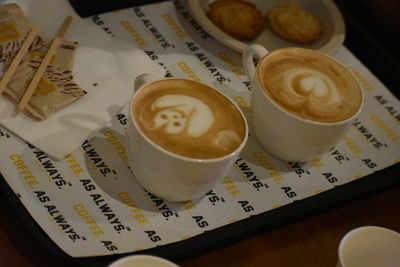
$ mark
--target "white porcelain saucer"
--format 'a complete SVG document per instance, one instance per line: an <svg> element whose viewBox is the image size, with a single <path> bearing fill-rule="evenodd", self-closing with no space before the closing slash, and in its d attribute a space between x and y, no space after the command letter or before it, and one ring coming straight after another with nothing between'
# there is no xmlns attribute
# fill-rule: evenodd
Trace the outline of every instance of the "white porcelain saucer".
<svg viewBox="0 0 400 267"><path fill-rule="evenodd" d="M243 42L233 38L221 30L210 21L206 14L208 10L208 5L215 0L188 0L188 5L191 13L198 23L211 35L216 39L227 46L239 52L243 51L245 47L252 43L260 44L269 50L285 47L302 47L314 49L330 55L334 54L343 43L345 36L345 26L343 18L340 12L334 3L330 0L291 0L291 2L296 2L306 10L319 18L323 27L323 32L321 38L317 41L310 44L304 45L282 39L271 31L266 20L263 32L255 39L250 42ZM260 9L264 15L270 8L286 0L248 0L256 5Z"/></svg>

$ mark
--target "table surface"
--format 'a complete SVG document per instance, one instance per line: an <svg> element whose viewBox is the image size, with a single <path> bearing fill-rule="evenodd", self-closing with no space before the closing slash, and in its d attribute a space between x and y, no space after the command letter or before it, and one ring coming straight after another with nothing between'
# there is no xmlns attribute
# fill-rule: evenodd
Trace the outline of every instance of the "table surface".
<svg viewBox="0 0 400 267"><path fill-rule="evenodd" d="M344 234L354 228L366 225L376 225L388 228L400 232L400 186L389 190L360 198L339 207L300 218L291 223L281 225L258 234L221 247L177 262L180 266L270 266L276 267L283 266L335 266L337 258L337 247ZM20 222L14 209L2 195L0 201L0 209L2 213L0 223L0 266L60 266L69 266L52 255L37 242L25 226Z"/></svg>

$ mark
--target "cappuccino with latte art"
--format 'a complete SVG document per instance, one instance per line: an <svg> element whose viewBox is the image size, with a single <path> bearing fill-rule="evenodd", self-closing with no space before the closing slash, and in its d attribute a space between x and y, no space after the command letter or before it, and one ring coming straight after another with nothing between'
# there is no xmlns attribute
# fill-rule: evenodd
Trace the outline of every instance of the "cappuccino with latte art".
<svg viewBox="0 0 400 267"><path fill-rule="evenodd" d="M346 67L333 58L314 50L294 47L290 48L283 48L270 52L260 45L252 44L245 49L242 57L245 72L252 82L253 92L251 104L254 124L254 133L262 147L274 156L285 161L302 162L318 158L335 146L341 138L350 128L363 106L363 93L357 81ZM254 63L254 57L260 59L256 67Z"/></svg>
<svg viewBox="0 0 400 267"><path fill-rule="evenodd" d="M188 80L170 79L161 82L157 81L148 85L145 91L139 93L133 105L133 116L141 131L157 145L173 153L192 158L207 159L222 157L235 151L242 142L245 134L245 125L242 116L235 106L227 98L217 91L203 84Z"/></svg>
<svg viewBox="0 0 400 267"><path fill-rule="evenodd" d="M128 164L137 181L148 191L157 196L170 201L186 201L202 197L213 188L215 184L228 174L246 143L248 135L248 128L246 120L239 108L226 96L210 86L194 81L176 78L158 79L149 73L144 73L136 77L134 84L135 93L130 104L130 109L126 132L126 143L128 154Z"/></svg>
<svg viewBox="0 0 400 267"><path fill-rule="evenodd" d="M293 114L305 119L318 122L336 122L345 120L351 117L358 111L361 104L362 95L357 81L353 78L351 73L340 64L333 59L320 53L300 48L291 48L289 49L281 49L268 54L258 69L258 76L261 84L266 94L274 100L280 107Z"/></svg>

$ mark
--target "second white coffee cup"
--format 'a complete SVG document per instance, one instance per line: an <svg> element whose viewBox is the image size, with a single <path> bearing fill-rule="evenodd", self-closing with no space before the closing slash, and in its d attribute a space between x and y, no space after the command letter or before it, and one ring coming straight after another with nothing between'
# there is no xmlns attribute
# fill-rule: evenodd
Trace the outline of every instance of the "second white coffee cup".
<svg viewBox="0 0 400 267"><path fill-rule="evenodd" d="M300 48L284 48L269 52L262 46L254 44L247 47L243 54L243 61L244 69L252 84L253 92L251 105L253 114L255 136L263 147L274 156L286 161L304 162L320 156L334 146L346 132L362 109L363 103L363 95L358 83L350 72L336 60L319 52ZM289 55L284 63L294 61L297 55L301 57L305 52L319 59L314 61L322 61L333 66L343 72L354 90L358 95L359 103L349 117L333 122L323 122L298 116L295 104L307 103L309 95L313 97L312 101L319 103L327 95L331 94L327 75L321 75L321 71L316 70L312 67L304 66L295 62L295 67L283 75L281 88L290 83L288 91L277 89L278 98L282 99L288 96L289 108L284 108L266 92L266 86L263 82L265 68L259 68L280 56L278 53ZM283 63L279 62L269 68L275 70L272 79L287 71L289 66L281 67ZM333 92L333 97L326 105L327 109L332 102L337 101L338 95ZM253 57L260 59L256 67L254 64ZM323 104L316 108L323 109ZM323 85L326 81L328 86Z"/></svg>
<svg viewBox="0 0 400 267"><path fill-rule="evenodd" d="M131 102L126 136L129 164L137 181L148 191L166 200L173 201L186 201L202 197L213 188L216 183L229 172L247 140L248 130L246 119L238 107L226 96L214 89L204 84L184 79L165 79L157 80L150 74L143 74L135 79L135 94ZM187 86L201 88L223 100L236 112L242 124L243 136L238 142L236 148L227 154L211 158L201 158L182 155L170 151L157 143L160 138L151 140L144 132L134 114L134 107L136 107L136 113L141 113L141 109L144 104L137 98L144 99L143 95L157 87L161 87L170 82L173 86L183 83ZM191 131L193 135L197 135L205 120L212 116L212 111L199 101L186 96L181 96L171 93L171 95L157 100L150 107L160 111L151 118L152 124L166 131L170 137L176 132ZM228 138L232 135L229 131L221 131L217 133ZM225 144L223 139L221 145Z"/></svg>

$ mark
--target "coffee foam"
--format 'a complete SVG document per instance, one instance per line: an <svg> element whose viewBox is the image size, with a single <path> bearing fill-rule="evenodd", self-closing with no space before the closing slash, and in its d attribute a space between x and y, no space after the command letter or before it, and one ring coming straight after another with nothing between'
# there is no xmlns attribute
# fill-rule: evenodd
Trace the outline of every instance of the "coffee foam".
<svg viewBox="0 0 400 267"><path fill-rule="evenodd" d="M235 106L220 93L202 84L186 80L168 79L150 84L136 96L133 107L134 118L141 130L156 144L171 152L193 158L214 158L223 156L233 152L240 144L244 138L245 126L242 116Z"/></svg>
<svg viewBox="0 0 400 267"><path fill-rule="evenodd" d="M280 106L289 112L305 119L320 122L335 122L344 120L355 114L361 104L361 90L357 82L349 71L337 62L322 54L304 49L298 48L289 48L273 52L266 57L262 62L259 69L261 83L265 92Z"/></svg>
<svg viewBox="0 0 400 267"><path fill-rule="evenodd" d="M168 134L176 134L187 130L187 134L192 137L198 137L205 133L213 124L215 119L211 110L205 103L191 96L173 94L169 94L160 97L155 100L151 106L151 111L157 112L154 118L155 129L164 126L163 131Z"/></svg>

